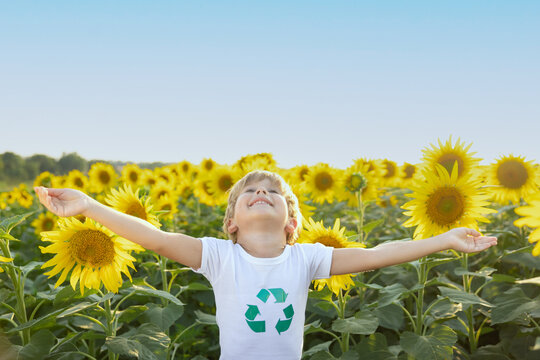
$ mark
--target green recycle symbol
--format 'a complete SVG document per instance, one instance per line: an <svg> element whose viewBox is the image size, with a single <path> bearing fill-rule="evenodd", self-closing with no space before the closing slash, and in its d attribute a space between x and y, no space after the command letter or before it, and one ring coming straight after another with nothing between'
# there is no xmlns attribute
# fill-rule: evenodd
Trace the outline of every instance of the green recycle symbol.
<svg viewBox="0 0 540 360"><path fill-rule="evenodd" d="M265 320L255 320L256 317L261 314L257 305L251 305L247 304L248 308L245 314L247 324L254 332L261 333L266 331L266 324ZM265 304L272 293L276 303L284 303L288 295L282 288L272 288L270 289L261 289L257 295L257 297ZM283 313L286 319L278 319L275 327L279 334L288 330L291 324L294 313L292 303L283 309Z"/></svg>

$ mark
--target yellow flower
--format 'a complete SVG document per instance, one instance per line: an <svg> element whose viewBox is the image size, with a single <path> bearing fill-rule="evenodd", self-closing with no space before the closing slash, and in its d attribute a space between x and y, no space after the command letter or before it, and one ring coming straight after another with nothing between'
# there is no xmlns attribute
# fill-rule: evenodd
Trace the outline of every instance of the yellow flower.
<svg viewBox="0 0 540 360"><path fill-rule="evenodd" d="M202 160L198 167L201 173L206 173L212 171L217 164L215 161L210 158L206 158Z"/></svg>
<svg viewBox="0 0 540 360"><path fill-rule="evenodd" d="M71 270L70 283L74 291L78 281L80 285L80 290L83 294L85 288L99 289L102 283L108 291L117 292L122 283L122 272L131 280L128 266L135 270L133 264L134 259L130 254L131 250L140 251L145 250L138 245L115 235L111 231L92 220L87 218L84 224L73 218L61 218L58 222L59 230L45 232L41 234L43 241L53 243L45 247L40 246L41 252L56 254L53 258L47 261L41 268L53 267L49 272L45 273L50 278L62 272L54 287L56 287L64 282Z"/></svg>
<svg viewBox="0 0 540 360"><path fill-rule="evenodd" d="M465 176L458 178L458 163L456 162L450 176L442 165L436 164L436 174L431 173L427 168L423 170L425 181L418 180L411 188L414 193L406 195L415 199L406 203L402 208L408 210L404 214L411 217L403 225L407 227L417 226L414 233L414 238L419 239L440 234L456 227L466 227L478 229L477 221L490 222L481 214L496 213L493 209L486 208L488 195L480 190L480 180Z"/></svg>
<svg viewBox="0 0 540 360"><path fill-rule="evenodd" d="M331 204L335 200L336 192L339 188L340 176L341 175L339 170L335 169L324 163L318 163L310 169L309 173L306 176L306 192L310 193L314 202L322 204L326 201Z"/></svg>
<svg viewBox="0 0 540 360"><path fill-rule="evenodd" d="M521 198L524 198L538 191L538 187L540 183L535 165L532 161L525 161L524 157L510 155L508 156L503 156L488 168L486 181L488 185L495 185L493 186L488 186L488 190L492 195L495 201L502 204L510 201L515 204L519 204Z"/></svg>
<svg viewBox="0 0 540 360"><path fill-rule="evenodd" d="M149 196L144 202L139 195L139 188L134 192L130 185L124 184L123 188L117 189L112 189L110 194L106 197L104 201L113 208L123 213L134 216L149 222L157 228L162 227L157 217L151 213L152 207Z"/></svg>
<svg viewBox="0 0 540 360"><path fill-rule="evenodd" d="M446 169L448 173L451 173L455 162L457 161L458 165L458 177L472 174L474 169L478 164L480 160L479 158L474 158L473 156L475 152L468 153L472 143L467 146L458 139L456 143L452 146L452 137L450 136L449 140L443 144L438 138L438 147L432 144L431 143L432 149L425 149L421 151L424 153L423 160L428 171L432 173L437 173L436 165L440 164Z"/></svg>
<svg viewBox="0 0 540 360"><path fill-rule="evenodd" d="M71 171L70 171L67 177L66 182L67 187L79 190L84 192L88 189L89 183L89 179L80 171L75 169Z"/></svg>
<svg viewBox="0 0 540 360"><path fill-rule="evenodd" d="M380 179L380 186L385 187L395 187L399 184L401 175L400 169L395 162L387 159L378 160L378 166L381 170L382 174L379 179Z"/></svg>
<svg viewBox="0 0 540 360"><path fill-rule="evenodd" d="M241 172L237 169L239 168L217 165L211 173L208 174L208 180L206 184L208 191L213 197L213 203L217 205L223 205L227 203L230 188L241 178Z"/></svg>
<svg viewBox="0 0 540 360"><path fill-rule="evenodd" d="M166 195L158 199L155 204L155 211L167 211L160 216L161 218L169 220L173 220L174 216L178 211L177 202L178 202L178 198L174 196L170 196Z"/></svg>
<svg viewBox="0 0 540 360"><path fill-rule="evenodd" d="M43 213L38 216L33 222L32 220L31 226L35 228L34 232L38 235L42 232L47 231L51 231L55 229L56 227L56 218L52 213L48 212L47 213Z"/></svg>
<svg viewBox="0 0 540 360"><path fill-rule="evenodd" d="M535 195L531 196L527 199L528 204L524 206L519 207L515 209L515 213L523 217L516 220L513 224L519 227L527 226L534 229L530 234L528 240L531 243L536 243L535 247L533 248L532 253L535 257L540 255L540 192L536 191Z"/></svg>
<svg viewBox="0 0 540 360"><path fill-rule="evenodd" d="M90 190L95 193L100 193L107 190L115 185L117 177L118 177L112 165L103 163L94 163L91 167L88 173L90 180Z"/></svg>
<svg viewBox="0 0 540 360"><path fill-rule="evenodd" d="M18 188L14 188L13 190L14 196L16 200L19 204L20 205L25 208L29 208L33 203L34 199L32 195L27 191L26 186L25 184L21 183Z"/></svg>
<svg viewBox="0 0 540 360"><path fill-rule="evenodd" d="M0 262L9 262L13 260L13 258L9 258L1 256L0 257ZM4 271L2 267L0 267L0 272L3 272Z"/></svg>
<svg viewBox="0 0 540 360"><path fill-rule="evenodd" d="M300 243L320 243L326 246L337 248L364 247L364 245L360 243L348 241L344 233L346 229L340 227L340 220L336 218L333 228L325 228L322 221L316 223L311 217L308 222L304 224L305 230L301 232L298 241ZM351 274L345 274L343 275L335 275L328 279L314 280L314 286L316 290L322 290L325 285L335 294L337 295L341 289L346 290L352 285L354 285Z"/></svg>
<svg viewBox="0 0 540 360"><path fill-rule="evenodd" d="M44 171L35 178L33 185L35 187L43 186L46 187L52 187L52 182L53 174L47 171Z"/></svg>
<svg viewBox="0 0 540 360"><path fill-rule="evenodd" d="M343 183L338 192L338 199L341 201L347 201L348 206L355 207L359 206L358 201L357 192L361 190L361 195L362 201L376 200L378 197L379 189L379 182L373 170L369 170L370 166L366 163L355 162L355 163L344 171L342 179Z"/></svg>
<svg viewBox="0 0 540 360"><path fill-rule="evenodd" d="M171 184L167 183L163 180L159 180L151 187L150 192L150 197L153 199L158 200L159 198L167 196L171 198L176 197L177 197L177 194L175 190Z"/></svg>
<svg viewBox="0 0 540 360"><path fill-rule="evenodd" d="M157 179L153 171L149 169L144 169L143 168L141 178L142 176L142 181L143 185L152 186L156 184L157 180Z"/></svg>
<svg viewBox="0 0 540 360"><path fill-rule="evenodd" d="M407 188L413 183L416 178L418 178L418 167L415 165L405 162L400 168L400 174L401 178L399 183L396 185L402 188Z"/></svg>
<svg viewBox="0 0 540 360"><path fill-rule="evenodd" d="M121 173L121 178L123 182L132 186L136 188L143 184L142 173L142 169L138 165L134 164L127 164L122 167Z"/></svg>
<svg viewBox="0 0 540 360"><path fill-rule="evenodd" d="M234 166L240 169L242 173L240 177L247 174L252 171L259 170L265 170L275 172L277 171L277 166L276 162L273 158L272 154L268 153L259 153L257 154L244 156L235 163Z"/></svg>

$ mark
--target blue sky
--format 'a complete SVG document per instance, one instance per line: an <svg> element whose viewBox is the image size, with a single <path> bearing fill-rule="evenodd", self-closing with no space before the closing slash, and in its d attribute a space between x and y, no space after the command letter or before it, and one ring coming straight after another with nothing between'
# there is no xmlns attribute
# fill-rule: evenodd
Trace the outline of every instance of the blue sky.
<svg viewBox="0 0 540 360"><path fill-rule="evenodd" d="M88 159L173 162L186 159L196 163L208 156L222 163L231 163L249 153L272 152L281 167L325 162L345 169L357 157L388 158L398 162L419 162L423 149L440 139L461 137L487 164L499 156L511 153L540 161L540 15L540 2L534 1L203 1L16 1L0 3L0 116L2 135L0 152L12 151L24 156L41 153L60 158L63 152L76 152Z"/></svg>

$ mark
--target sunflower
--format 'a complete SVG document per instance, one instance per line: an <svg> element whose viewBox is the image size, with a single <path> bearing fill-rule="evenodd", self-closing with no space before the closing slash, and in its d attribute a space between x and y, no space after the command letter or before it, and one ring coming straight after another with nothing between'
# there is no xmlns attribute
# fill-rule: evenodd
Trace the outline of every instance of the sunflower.
<svg viewBox="0 0 540 360"><path fill-rule="evenodd" d="M121 178L123 182L132 186L136 188L137 187L143 184L142 177L142 169L138 165L134 164L127 164L122 167L121 173Z"/></svg>
<svg viewBox="0 0 540 360"><path fill-rule="evenodd" d="M333 202L336 196L336 192L339 188L341 171L335 169L324 163L318 163L310 169L309 173L306 176L306 191L311 194L313 201L322 205L326 200L329 204Z"/></svg>
<svg viewBox="0 0 540 360"><path fill-rule="evenodd" d="M155 202L155 211L166 211L160 216L164 219L169 220L173 220L175 215L178 211L177 203L179 198L175 197L166 195L160 198Z"/></svg>
<svg viewBox="0 0 540 360"><path fill-rule="evenodd" d="M112 189L110 194L105 198L105 202L113 208L123 213L134 216L149 222L157 228L162 227L157 217L151 213L152 207L150 203L150 198L148 197L144 201L139 195L139 188L134 192L131 186L127 184L124 184L123 188L117 189Z"/></svg>
<svg viewBox="0 0 540 360"><path fill-rule="evenodd" d="M38 235L42 232L47 231L51 231L56 229L56 218L52 213L48 212L40 214L33 222L32 220L31 226L35 228L34 232Z"/></svg>
<svg viewBox="0 0 540 360"><path fill-rule="evenodd" d="M305 230L301 232L298 241L300 243L320 243L326 246L337 248L365 247L363 244L355 242L349 242L344 234L346 229L341 227L339 218L335 220L333 228L325 228L322 221L316 223L311 217L308 222L304 224ZM328 279L314 280L314 286L317 291L322 290L325 285L335 294L337 295L341 289L346 290L352 285L354 285L351 274L345 274L343 275L335 275Z"/></svg>
<svg viewBox="0 0 540 360"><path fill-rule="evenodd" d="M171 184L164 182L166 181L160 180L162 181L157 181L150 189L150 196L152 199L156 199L156 200L162 197L167 196L172 198L177 196L176 192Z"/></svg>
<svg viewBox="0 0 540 360"><path fill-rule="evenodd" d="M201 173L206 173L212 171L217 164L215 161L210 158L206 158L202 160L198 167Z"/></svg>
<svg viewBox="0 0 540 360"><path fill-rule="evenodd" d="M358 207L358 201L357 192L361 190L362 201L376 200L378 197L378 193L379 181L375 175L375 171L369 171L369 164L365 163L361 164L359 163L355 163L343 172L342 185L338 194L338 199L341 201L347 201L349 207Z"/></svg>
<svg viewBox="0 0 540 360"><path fill-rule="evenodd" d="M167 167L162 167L154 169L154 172L156 179L157 182L162 181L168 184L173 184L175 183L177 179L174 173L171 168Z"/></svg>
<svg viewBox="0 0 540 360"><path fill-rule="evenodd" d="M94 163L91 167L88 173L90 180L90 190L95 193L100 193L107 190L115 185L117 177L117 174L112 165L103 163Z"/></svg>
<svg viewBox="0 0 540 360"><path fill-rule="evenodd" d="M530 234L528 239L530 243L537 242L531 253L535 256L540 256L540 192L536 192L535 195L529 197L527 205L519 207L515 209L515 213L523 217L516 220L513 224L519 227L527 226L534 229Z"/></svg>
<svg viewBox="0 0 540 360"><path fill-rule="evenodd" d="M506 203L510 201L515 204L519 204L520 199L528 196L538 191L538 187L540 183L535 165L532 161L525 161L524 157L510 155L508 156L503 156L488 168L486 183L493 186L488 187L489 191L492 195L495 201L502 204Z"/></svg>
<svg viewBox="0 0 540 360"><path fill-rule="evenodd" d="M34 181L33 186L34 187L44 186L45 187L52 187L52 182L53 174L52 174L48 171L44 171L37 176Z"/></svg>
<svg viewBox="0 0 540 360"><path fill-rule="evenodd" d="M1 256L0 257L0 262L9 262L13 260L13 258L9 258ZM0 265L0 272L3 272L4 271L2 267Z"/></svg>
<svg viewBox="0 0 540 360"><path fill-rule="evenodd" d="M472 157L477 153L473 152L469 153L469 150L472 145L472 143L465 147L465 144L458 138L457 142L452 146L452 136L443 144L439 138L438 141L438 147L430 143L432 149L423 149L422 151L424 155L422 159L426 166L432 173L436 173L436 165L440 164L446 169L448 173L451 173L455 162L457 161L458 165L458 177L461 177L465 175L470 175L481 159Z"/></svg>
<svg viewBox="0 0 540 360"><path fill-rule="evenodd" d="M184 161L180 162L177 165L178 170L179 168L179 173L183 178L190 179L192 174L192 172L194 169L194 165L185 159Z"/></svg>
<svg viewBox="0 0 540 360"><path fill-rule="evenodd" d="M310 170L309 166L305 165L299 165L285 171L284 176L283 176L289 184L297 186L297 185L303 188L308 174Z"/></svg>
<svg viewBox="0 0 540 360"><path fill-rule="evenodd" d="M157 180L157 179L153 171L149 169L144 169L143 168L141 178L142 176L142 181L143 185L152 186L156 184Z"/></svg>
<svg viewBox="0 0 540 360"><path fill-rule="evenodd" d="M75 169L71 171L70 171L68 175L67 176L66 183L67 187L79 190L85 192L88 188L89 182L88 178L80 171Z"/></svg>
<svg viewBox="0 0 540 360"><path fill-rule="evenodd" d="M229 191L234 184L241 178L241 173L236 167L222 166L216 166L212 172L208 176L209 181L206 183L208 188L208 192L212 194L214 198L214 203L217 205L221 205L226 204L228 199Z"/></svg>
<svg viewBox="0 0 540 360"><path fill-rule="evenodd" d="M62 272L54 287L56 287L63 283L71 270L70 283L74 291L79 281L81 294L83 294L85 288L94 289L100 289L102 281L106 289L113 292L117 292L122 283L122 272L131 280L128 266L135 270L133 264L134 259L130 254L131 250L140 251L145 250L138 245L115 235L111 231L92 220L87 218L84 224L73 218L61 218L58 222L59 230L40 233L43 241L53 243L45 247L40 246L41 252L56 254L53 258L44 263L42 268L54 267L48 272L44 274L50 278Z"/></svg>
<svg viewBox="0 0 540 360"><path fill-rule="evenodd" d="M436 164L437 175L426 169L422 170L426 181L416 181L411 188L414 192L406 195L415 199L406 203L402 208L408 210L404 214L411 217L403 225L407 227L417 226L414 233L414 238L419 239L440 234L455 227L466 227L478 229L477 221L490 222L481 214L496 213L493 209L486 208L488 196L480 190L480 180L466 176L458 177L458 163L456 162L450 175L442 165Z"/></svg>
<svg viewBox="0 0 540 360"><path fill-rule="evenodd" d="M207 205L212 206L216 205L215 199L210 189L210 185L212 173L200 173L197 177L194 182L193 189L193 193L199 200L199 202Z"/></svg>
<svg viewBox="0 0 540 360"><path fill-rule="evenodd" d="M408 188L414 181L418 176L418 167L415 165L406 162L401 165L400 170L400 174L401 178L398 184L397 185L401 188Z"/></svg>
<svg viewBox="0 0 540 360"><path fill-rule="evenodd" d="M25 208L29 208L33 203L34 199L32 195L28 192L25 184L21 183L18 188L14 188L13 190L16 200L19 204L20 205Z"/></svg>
<svg viewBox="0 0 540 360"><path fill-rule="evenodd" d="M380 182L381 187L395 187L399 184L401 175L400 169L395 162L387 159L377 160L378 166L381 171Z"/></svg>
<svg viewBox="0 0 540 360"><path fill-rule="evenodd" d="M273 158L272 154L268 153L259 153L257 154L244 156L235 163L234 166L239 168L242 172L242 176L252 171L258 170L277 171L277 163Z"/></svg>
<svg viewBox="0 0 540 360"><path fill-rule="evenodd" d="M307 201L309 200L308 198L301 189L300 185L291 184L290 186L292 191L295 195L297 197L299 209L303 219L305 219L309 218L313 216L316 209L315 207L308 204Z"/></svg>

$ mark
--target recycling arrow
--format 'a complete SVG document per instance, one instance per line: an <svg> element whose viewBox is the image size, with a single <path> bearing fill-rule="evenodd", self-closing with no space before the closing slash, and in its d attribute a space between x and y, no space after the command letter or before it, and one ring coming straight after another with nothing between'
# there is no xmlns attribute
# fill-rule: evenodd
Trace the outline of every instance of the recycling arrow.
<svg viewBox="0 0 540 360"><path fill-rule="evenodd" d="M266 331L266 320L255 320L261 313L257 305L253 305L247 304L248 308L245 313L246 322L251 329L252 330L257 333L261 333ZM269 289L262 289L257 293L257 298L264 303L266 304L271 294L274 297L275 301L274 303L284 303L289 295L281 288L271 288ZM294 314L293 306L290 304L282 310L285 317L285 319L278 319L275 327L279 335L280 333L287 331L290 327Z"/></svg>
<svg viewBox="0 0 540 360"><path fill-rule="evenodd" d="M291 303L290 305L286 307L283 311L284 314L286 318L286 320L279 319L275 327L279 334L280 334L285 331L288 330L291 324L294 313L294 312L293 308Z"/></svg>

